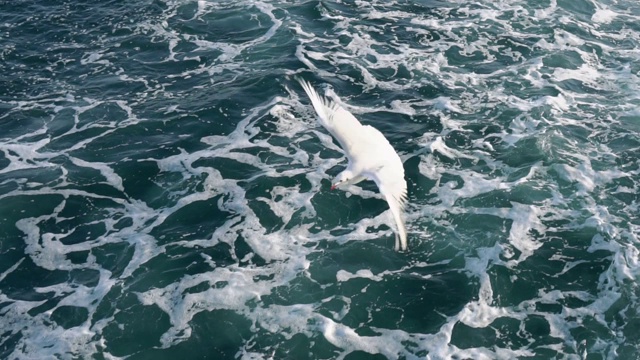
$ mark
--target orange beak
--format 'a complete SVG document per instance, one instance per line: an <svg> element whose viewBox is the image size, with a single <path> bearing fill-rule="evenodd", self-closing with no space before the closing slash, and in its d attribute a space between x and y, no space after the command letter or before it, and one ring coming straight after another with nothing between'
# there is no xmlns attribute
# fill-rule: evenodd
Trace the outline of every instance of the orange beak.
<svg viewBox="0 0 640 360"><path fill-rule="evenodd" d="M331 190L335 190L337 187L337 186L332 184L331 189Z"/></svg>

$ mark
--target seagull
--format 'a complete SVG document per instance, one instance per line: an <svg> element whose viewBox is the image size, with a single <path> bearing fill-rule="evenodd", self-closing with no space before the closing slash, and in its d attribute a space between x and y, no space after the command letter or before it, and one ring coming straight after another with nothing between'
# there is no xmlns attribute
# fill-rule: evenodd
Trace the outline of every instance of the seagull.
<svg viewBox="0 0 640 360"><path fill-rule="evenodd" d="M371 180L375 182L380 192L387 201L396 225L395 250L407 250L407 238L406 231L402 216L407 200L407 186L404 176L404 169L402 161L390 143L380 131L369 125L362 125L351 113L335 102L320 96L308 82L298 78L299 82L310 99L314 109L318 116L320 124L338 141L348 160L348 164L345 170L338 174L332 183L331 189L344 189L348 186L356 184L364 180Z"/></svg>

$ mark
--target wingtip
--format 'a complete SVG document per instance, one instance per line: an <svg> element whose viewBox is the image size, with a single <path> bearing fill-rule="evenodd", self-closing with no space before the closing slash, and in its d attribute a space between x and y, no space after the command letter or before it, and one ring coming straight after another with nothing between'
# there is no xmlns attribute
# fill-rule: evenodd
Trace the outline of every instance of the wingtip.
<svg viewBox="0 0 640 360"><path fill-rule="evenodd" d="M311 96L311 92L314 92L314 90L310 83L308 81L301 77L296 75L294 78L303 88L308 95Z"/></svg>
<svg viewBox="0 0 640 360"><path fill-rule="evenodd" d="M407 243L405 238L403 238L396 233L395 236L395 248L394 246L395 251L399 252L403 252L407 250Z"/></svg>
<svg viewBox="0 0 640 360"><path fill-rule="evenodd" d="M403 221L401 220L400 224L398 224L398 232L399 232L398 236L400 241L400 245L401 251L406 251L407 249L407 236L406 227Z"/></svg>
<svg viewBox="0 0 640 360"><path fill-rule="evenodd" d="M395 247L396 251L405 251L407 248L407 238L406 227L401 213L404 209L406 205L406 196L404 193L399 196L395 196L390 194L385 194L392 216L396 226L395 232L396 240ZM384 188L381 188L381 192L385 193Z"/></svg>

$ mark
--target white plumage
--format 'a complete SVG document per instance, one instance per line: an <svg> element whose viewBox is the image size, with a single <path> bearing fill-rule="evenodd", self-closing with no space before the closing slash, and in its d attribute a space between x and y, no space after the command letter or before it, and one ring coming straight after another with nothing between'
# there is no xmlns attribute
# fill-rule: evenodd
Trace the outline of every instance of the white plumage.
<svg viewBox="0 0 640 360"><path fill-rule="evenodd" d="M327 129L340 144L348 160L348 167L338 175L332 185L333 189L355 184L366 179L374 181L388 203L396 225L396 250L407 250L407 237L402 215L407 199L407 186L404 176L404 170L402 161L392 146L380 131L369 125L363 125L348 111L338 104L319 95L311 85L302 79L298 79L310 99L322 126Z"/></svg>

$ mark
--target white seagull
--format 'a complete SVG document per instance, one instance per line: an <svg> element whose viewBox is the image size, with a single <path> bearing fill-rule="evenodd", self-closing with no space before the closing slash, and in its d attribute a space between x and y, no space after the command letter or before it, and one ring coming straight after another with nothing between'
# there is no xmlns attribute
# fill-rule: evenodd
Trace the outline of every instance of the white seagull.
<svg viewBox="0 0 640 360"><path fill-rule="evenodd" d="M341 188L358 183L364 180L373 180L388 203L397 227L395 246L396 250L407 250L407 237L402 215L407 199L407 186L404 176L404 170L402 161L390 143L380 131L370 125L362 125L352 114L337 103L318 95L315 89L308 82L297 78L310 99L322 126L327 129L340 144L348 160L348 167L338 175L332 184L331 189Z"/></svg>

